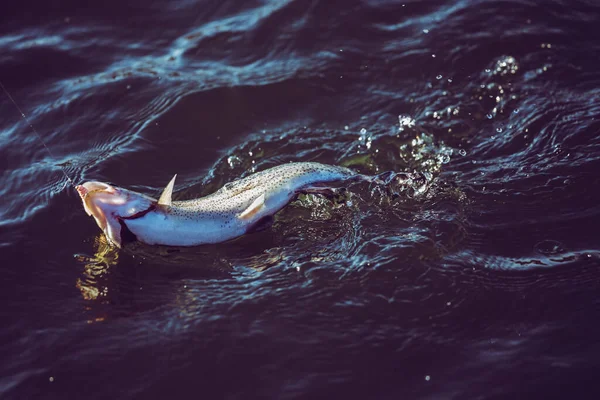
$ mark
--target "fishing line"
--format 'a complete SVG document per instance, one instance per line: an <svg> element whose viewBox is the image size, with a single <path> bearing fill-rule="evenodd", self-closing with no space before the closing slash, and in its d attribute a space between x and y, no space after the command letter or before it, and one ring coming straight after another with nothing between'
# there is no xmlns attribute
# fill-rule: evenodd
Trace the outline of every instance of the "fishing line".
<svg viewBox="0 0 600 400"><path fill-rule="evenodd" d="M52 158L55 158L54 155L46 144L41 136L23 112L16 102L7 90L0 80L0 86L4 92L11 101L15 106L20 113L22 117L37 136L39 140ZM59 165L61 170L70 184L74 187L76 186L65 170L64 167Z"/></svg>

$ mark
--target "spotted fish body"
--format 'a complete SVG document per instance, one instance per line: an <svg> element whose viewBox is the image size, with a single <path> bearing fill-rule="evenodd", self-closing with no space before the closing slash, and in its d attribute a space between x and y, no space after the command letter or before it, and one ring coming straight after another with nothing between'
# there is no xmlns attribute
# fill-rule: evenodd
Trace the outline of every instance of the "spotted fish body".
<svg viewBox="0 0 600 400"><path fill-rule="evenodd" d="M326 188L329 183L356 179L364 176L346 168L311 162L301 162L281 165L229 183L214 193L205 197L184 201L171 201L174 179L169 183L159 200L134 192L97 182L87 182L77 188L84 204L85 211L92 215L109 240L116 246L121 246L121 229L124 225L139 241L149 244L156 244L176 246L192 246L201 244L222 242L245 234L266 217L273 215L289 203L298 193L316 191Z"/></svg>

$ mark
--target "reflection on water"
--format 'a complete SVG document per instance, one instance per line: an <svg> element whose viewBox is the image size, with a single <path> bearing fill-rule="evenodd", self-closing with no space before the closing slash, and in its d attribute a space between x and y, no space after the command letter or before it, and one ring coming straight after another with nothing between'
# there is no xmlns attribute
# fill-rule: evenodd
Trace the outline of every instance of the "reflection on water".
<svg viewBox="0 0 600 400"><path fill-rule="evenodd" d="M119 256L119 249L109 244L104 234L99 234L94 238L93 247L95 251L94 255L90 257L82 254L75 255L75 259L85 267L80 278L77 278L75 285L81 292L82 297L86 300L100 301L107 296L109 290L104 279L109 272L110 268L118 264Z"/></svg>

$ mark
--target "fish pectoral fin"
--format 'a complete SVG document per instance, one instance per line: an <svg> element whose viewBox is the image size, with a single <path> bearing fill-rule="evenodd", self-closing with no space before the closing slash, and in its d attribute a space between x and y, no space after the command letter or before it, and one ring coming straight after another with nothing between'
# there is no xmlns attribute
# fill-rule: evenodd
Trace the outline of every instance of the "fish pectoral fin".
<svg viewBox="0 0 600 400"><path fill-rule="evenodd" d="M172 202L172 194L174 186L174 183L177 176L177 174L174 175L174 176L165 188L162 193L158 201L158 204L163 205L170 206Z"/></svg>
<svg viewBox="0 0 600 400"><path fill-rule="evenodd" d="M245 220L249 219L255 215L263 209L265 205L265 197L264 193L263 193L254 200L247 209L245 209L237 218Z"/></svg>

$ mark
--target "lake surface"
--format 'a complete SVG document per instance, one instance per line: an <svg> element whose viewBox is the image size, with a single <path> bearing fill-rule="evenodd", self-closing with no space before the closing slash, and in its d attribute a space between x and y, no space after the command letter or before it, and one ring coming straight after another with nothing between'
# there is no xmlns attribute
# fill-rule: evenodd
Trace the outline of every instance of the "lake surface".
<svg viewBox="0 0 600 400"><path fill-rule="evenodd" d="M0 80L27 117L27 123L5 93L0 93L0 304L0 396L4 399L146 399L150 398L405 399L597 398L600 355L600 67L599 5L592 1L519 1L253 0L157 1L112 0L100 2L7 2L0 16ZM76 183L95 179L156 196L177 172L176 201L206 195L237 178L290 161L313 161L346 166L368 175L390 171L415 171L427 178L425 184L402 191L397 198L366 184L353 186L342 200L304 195L280 212L270 228L226 243L188 248L152 247L133 242L120 251L107 245L64 173Z"/></svg>

